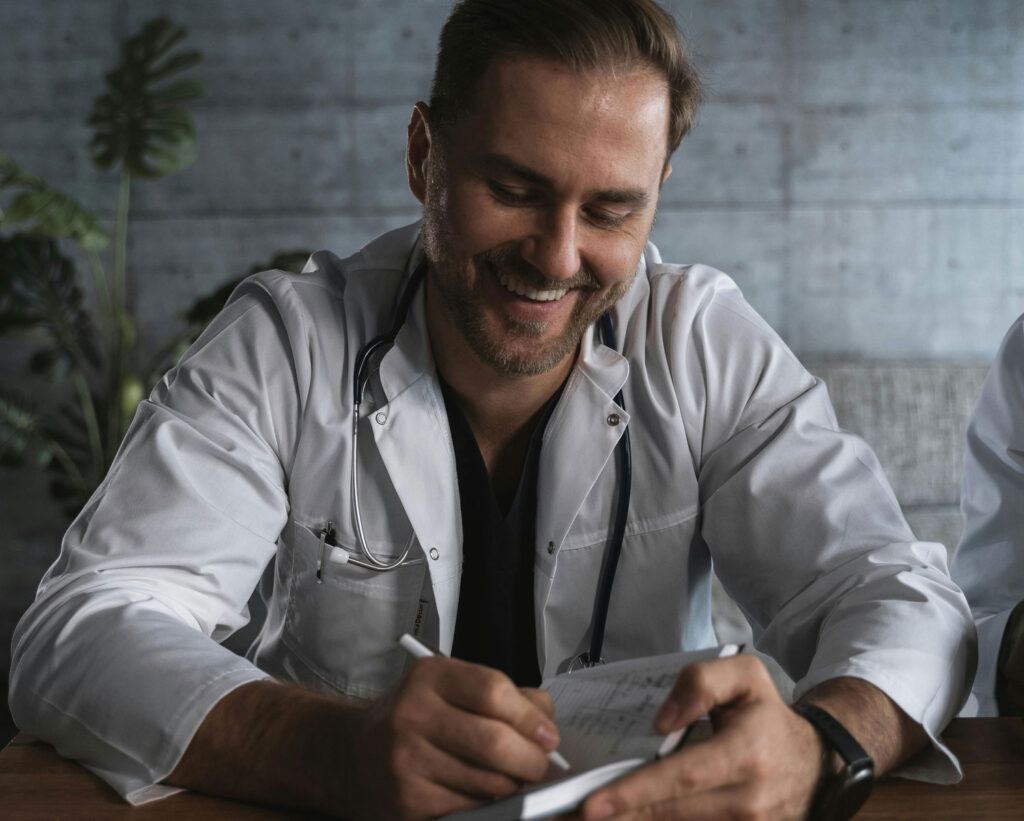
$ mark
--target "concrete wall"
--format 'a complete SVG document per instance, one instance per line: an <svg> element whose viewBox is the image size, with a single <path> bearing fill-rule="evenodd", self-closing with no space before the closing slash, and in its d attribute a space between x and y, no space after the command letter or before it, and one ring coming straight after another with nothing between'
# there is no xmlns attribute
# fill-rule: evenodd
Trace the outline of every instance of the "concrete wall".
<svg viewBox="0 0 1024 821"><path fill-rule="evenodd" d="M798 352L890 358L989 358L1004 327L1024 308L1024 10L1019 0L746 0L691 2L669 2L700 60L711 94L696 131L682 144L664 194L654 238L673 261L707 261L733 274L754 304ZM326 247L347 252L373 233L415 217L417 210L404 182L403 143L411 103L426 95L436 38L449 3L438 0L195 1L0 0L0 147L26 166L99 208L111 209L115 182L88 161L86 116L120 39L153 14L167 12L190 29L190 42L207 55L198 72L210 92L195 108L201 151L198 162L184 174L135 188L131 262L144 338L152 345L175 325L174 313L204 291L284 247Z"/></svg>
<svg viewBox="0 0 1024 821"><path fill-rule="evenodd" d="M654 236L668 259L712 263L734 275L752 302L801 355L919 360L988 360L1011 320L1024 309L1024 7L1019 0L674 0L668 4L687 33L711 94L695 133L682 144L664 194ZM177 0L0 0L0 147L24 166L109 215L116 183L88 161L86 117L121 39L152 15L167 13L190 29L189 43L207 56L194 75L205 80L209 95L193 108L199 134L200 160L184 174L134 190L130 264L143 344L152 349L177 326L176 314L196 297L282 249L326 247L346 254L376 232L412 220L418 211L403 179L404 134L411 104L427 94L436 37L449 4L446 0ZM37 576L56 553L60 517L52 513L41 483L8 471L1 473L0 670L12 618L27 605ZM7 346L0 353L5 378L14 370L20 351Z"/></svg>

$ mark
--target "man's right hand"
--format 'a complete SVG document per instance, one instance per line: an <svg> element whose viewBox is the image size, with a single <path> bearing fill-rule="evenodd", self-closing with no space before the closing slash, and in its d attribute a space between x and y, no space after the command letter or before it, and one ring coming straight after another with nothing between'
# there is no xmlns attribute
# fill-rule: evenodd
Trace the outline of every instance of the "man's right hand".
<svg viewBox="0 0 1024 821"><path fill-rule="evenodd" d="M557 748L559 740L550 697L542 690L517 688L507 676L491 668L450 658L437 657L418 660L392 690L361 713L352 745L352 798L359 800L356 816L409 819L429 818L477 805L490 798L513 794L525 783L539 781L546 775L549 764L546 753Z"/></svg>
<svg viewBox="0 0 1024 821"><path fill-rule="evenodd" d="M418 660L386 695L371 703L350 701L271 681L258 681L239 687L220 700L202 722L180 762L164 781L208 793L286 806L304 807L350 818L424 819L475 806L490 798L515 793L523 783L541 780L549 768L546 752L557 748L559 739L550 698L544 691L516 687L507 676L490 668L453 659L438 657Z"/></svg>

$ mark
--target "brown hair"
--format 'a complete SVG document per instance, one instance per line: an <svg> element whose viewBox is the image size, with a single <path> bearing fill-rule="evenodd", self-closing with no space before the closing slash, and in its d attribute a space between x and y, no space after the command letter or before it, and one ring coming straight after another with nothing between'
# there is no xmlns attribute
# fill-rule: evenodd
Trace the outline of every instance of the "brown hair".
<svg viewBox="0 0 1024 821"><path fill-rule="evenodd" d="M666 156L671 155L692 126L701 97L700 82L694 67L689 63L683 38L672 16L651 0L458 0L441 33L430 102L433 123L442 129L470 110L477 82L495 57L526 55L553 59L579 71L626 67L647 63L663 74L669 90L670 112Z"/></svg>

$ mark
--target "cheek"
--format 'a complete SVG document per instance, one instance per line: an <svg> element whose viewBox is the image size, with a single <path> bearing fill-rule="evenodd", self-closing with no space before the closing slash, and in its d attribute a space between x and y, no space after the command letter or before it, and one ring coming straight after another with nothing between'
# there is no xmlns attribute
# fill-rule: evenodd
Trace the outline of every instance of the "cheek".
<svg viewBox="0 0 1024 821"><path fill-rule="evenodd" d="M469 254L475 254L493 247L508 239L511 222L505 215L500 214L497 206L491 198L474 193L454 192L448 199L447 219L451 238L457 242L462 251Z"/></svg>
<svg viewBox="0 0 1024 821"><path fill-rule="evenodd" d="M616 286L631 279L636 269L644 244L631 239L627 241L611 242L604 244L599 250L598 254L592 257L592 269L602 287L608 288Z"/></svg>

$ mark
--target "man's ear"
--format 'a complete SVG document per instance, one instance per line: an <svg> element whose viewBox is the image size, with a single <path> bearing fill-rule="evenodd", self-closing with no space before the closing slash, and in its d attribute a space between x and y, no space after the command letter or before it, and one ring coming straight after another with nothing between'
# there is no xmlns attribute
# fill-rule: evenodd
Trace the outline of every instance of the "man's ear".
<svg viewBox="0 0 1024 821"><path fill-rule="evenodd" d="M427 171L431 149L433 144L429 120L429 107L422 101L415 104L407 131L407 141L406 164L409 187L413 194L421 203L425 202L427 186Z"/></svg>
<svg viewBox="0 0 1024 821"><path fill-rule="evenodd" d="M670 164L666 161L664 168L661 180L661 182L659 187L664 185L664 184L672 173L672 168Z"/></svg>

